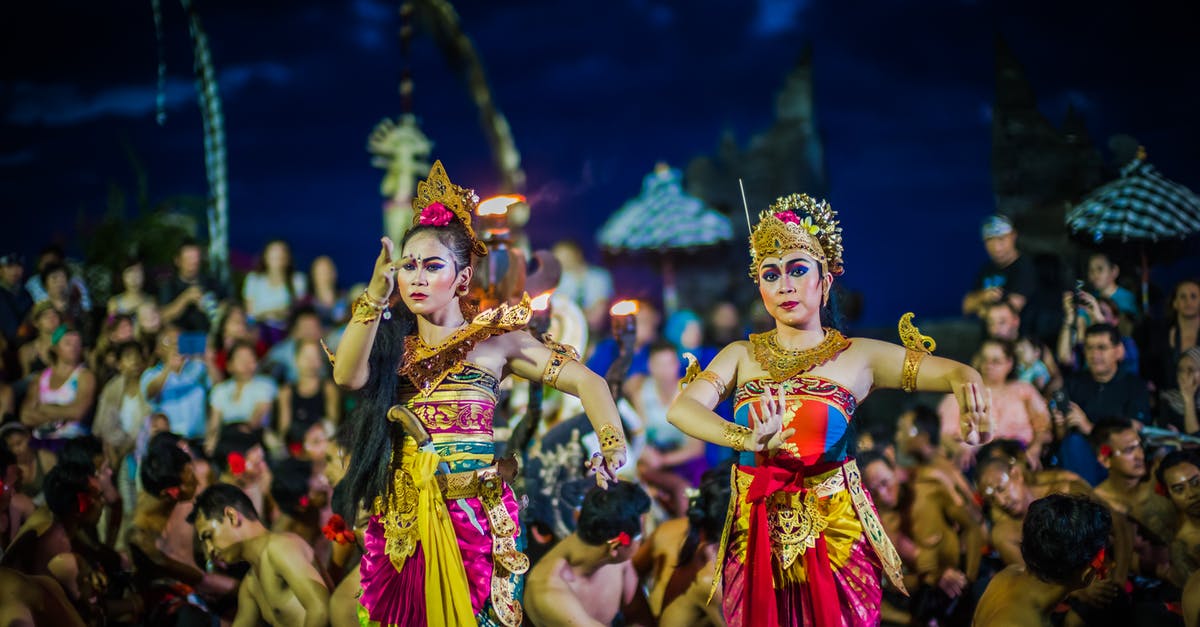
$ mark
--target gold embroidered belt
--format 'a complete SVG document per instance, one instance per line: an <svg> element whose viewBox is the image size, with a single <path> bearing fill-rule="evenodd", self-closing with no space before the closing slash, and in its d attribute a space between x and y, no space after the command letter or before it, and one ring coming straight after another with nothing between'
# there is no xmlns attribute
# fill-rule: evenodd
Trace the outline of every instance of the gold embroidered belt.
<svg viewBox="0 0 1200 627"><path fill-rule="evenodd" d="M902 564L893 544L886 534L862 484L861 472L853 458L805 477L802 472L794 473L781 469L757 467L749 471L734 466L731 473L732 495L719 549L712 593L720 582L726 553L730 548L731 534L736 526L735 518L745 517L753 501L765 499L767 530L771 550L782 569L787 569L808 550L814 547L818 538L829 526L829 498L844 491L848 493L853 509L853 515L857 518L868 541L879 558L885 574L897 589L907 594L901 579ZM774 475L763 480L771 487L765 496L751 489L756 474Z"/></svg>

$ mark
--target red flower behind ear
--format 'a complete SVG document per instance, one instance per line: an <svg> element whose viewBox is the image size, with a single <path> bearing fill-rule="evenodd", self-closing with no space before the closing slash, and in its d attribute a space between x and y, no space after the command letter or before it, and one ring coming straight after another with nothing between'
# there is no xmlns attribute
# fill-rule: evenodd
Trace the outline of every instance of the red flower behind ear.
<svg viewBox="0 0 1200 627"><path fill-rule="evenodd" d="M1109 445L1105 444L1100 446L1099 451L1100 456L1105 457L1111 457L1113 453L1112 449Z"/></svg>
<svg viewBox="0 0 1200 627"><path fill-rule="evenodd" d="M180 486L174 486L164 489L163 492L164 494L169 497L173 500L178 500L180 495Z"/></svg>
<svg viewBox="0 0 1200 627"><path fill-rule="evenodd" d="M620 532L614 541L621 546L626 547L631 544L631 537L625 532Z"/></svg>
<svg viewBox="0 0 1200 627"><path fill-rule="evenodd" d="M238 452L232 452L227 455L227 461L230 472L234 475L238 476L244 473L246 469L246 461L244 455Z"/></svg>
<svg viewBox="0 0 1200 627"><path fill-rule="evenodd" d="M307 508L310 503L310 498L306 495L302 495L299 499L299 503L302 508Z"/></svg>
<svg viewBox="0 0 1200 627"><path fill-rule="evenodd" d="M288 445L288 449L290 454L295 457L300 457L303 452L303 443L299 442L293 442Z"/></svg>
<svg viewBox="0 0 1200 627"><path fill-rule="evenodd" d="M89 509L91 502L91 496L87 493L81 492L77 494L77 501L79 513L84 514Z"/></svg>
<svg viewBox="0 0 1200 627"><path fill-rule="evenodd" d="M337 514L333 514L322 529L322 531L326 538L338 544L345 545L355 541L355 536L353 531L348 528L343 518Z"/></svg>
<svg viewBox="0 0 1200 627"><path fill-rule="evenodd" d="M1090 563L1090 565L1096 574L1098 579L1104 579L1107 574L1107 565L1105 561L1106 557L1106 547L1102 547Z"/></svg>
<svg viewBox="0 0 1200 627"><path fill-rule="evenodd" d="M1167 497L1167 492L1164 486L1161 482L1155 481L1155 493L1160 496Z"/></svg>

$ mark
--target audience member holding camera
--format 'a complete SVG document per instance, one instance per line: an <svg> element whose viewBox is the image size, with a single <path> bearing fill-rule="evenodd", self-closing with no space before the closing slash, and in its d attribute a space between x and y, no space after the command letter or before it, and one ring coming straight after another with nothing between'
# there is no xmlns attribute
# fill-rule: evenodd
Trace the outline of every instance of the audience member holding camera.
<svg viewBox="0 0 1200 627"><path fill-rule="evenodd" d="M1087 441L1095 420L1103 417L1120 416L1136 421L1139 428L1150 420L1149 398L1145 382L1135 375L1119 371L1119 362L1125 355L1119 332L1109 324L1094 324L1086 329L1084 339L1084 355L1088 367L1086 371L1074 373L1068 377L1065 388L1066 398L1059 400L1051 410L1057 435L1061 443L1058 452L1062 467L1078 474L1094 486L1102 481L1105 475Z"/></svg>

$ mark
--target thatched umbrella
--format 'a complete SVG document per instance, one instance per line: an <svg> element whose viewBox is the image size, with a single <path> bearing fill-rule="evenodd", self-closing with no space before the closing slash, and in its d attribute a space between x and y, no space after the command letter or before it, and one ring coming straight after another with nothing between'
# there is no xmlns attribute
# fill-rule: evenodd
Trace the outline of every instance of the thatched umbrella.
<svg viewBox="0 0 1200 627"><path fill-rule="evenodd" d="M681 172L659 162L653 171L644 178L641 193L628 201L606 221L599 231L598 240L602 248L611 253L657 253L662 264L664 305L667 310L676 310L677 300L673 262L673 255L715 245L732 238L733 232L729 218L704 204L701 200L683 192Z"/></svg>
<svg viewBox="0 0 1200 627"><path fill-rule="evenodd" d="M1080 203L1066 213L1065 222L1071 233L1095 246L1137 247L1141 255L1142 267L1141 283L1143 308L1148 307L1148 288L1149 258L1152 252L1162 252L1164 245L1181 243L1200 232L1200 197L1187 188L1162 176L1154 166L1146 161L1145 151L1139 147L1136 156L1123 167L1118 178L1095 189Z"/></svg>

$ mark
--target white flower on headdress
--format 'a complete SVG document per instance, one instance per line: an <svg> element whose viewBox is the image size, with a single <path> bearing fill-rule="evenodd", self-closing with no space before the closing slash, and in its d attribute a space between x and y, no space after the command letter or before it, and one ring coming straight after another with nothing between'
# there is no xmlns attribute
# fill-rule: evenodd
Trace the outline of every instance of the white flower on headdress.
<svg viewBox="0 0 1200 627"><path fill-rule="evenodd" d="M818 235L821 230L819 226L813 224L811 216L805 216L800 222L800 226L812 235Z"/></svg>

